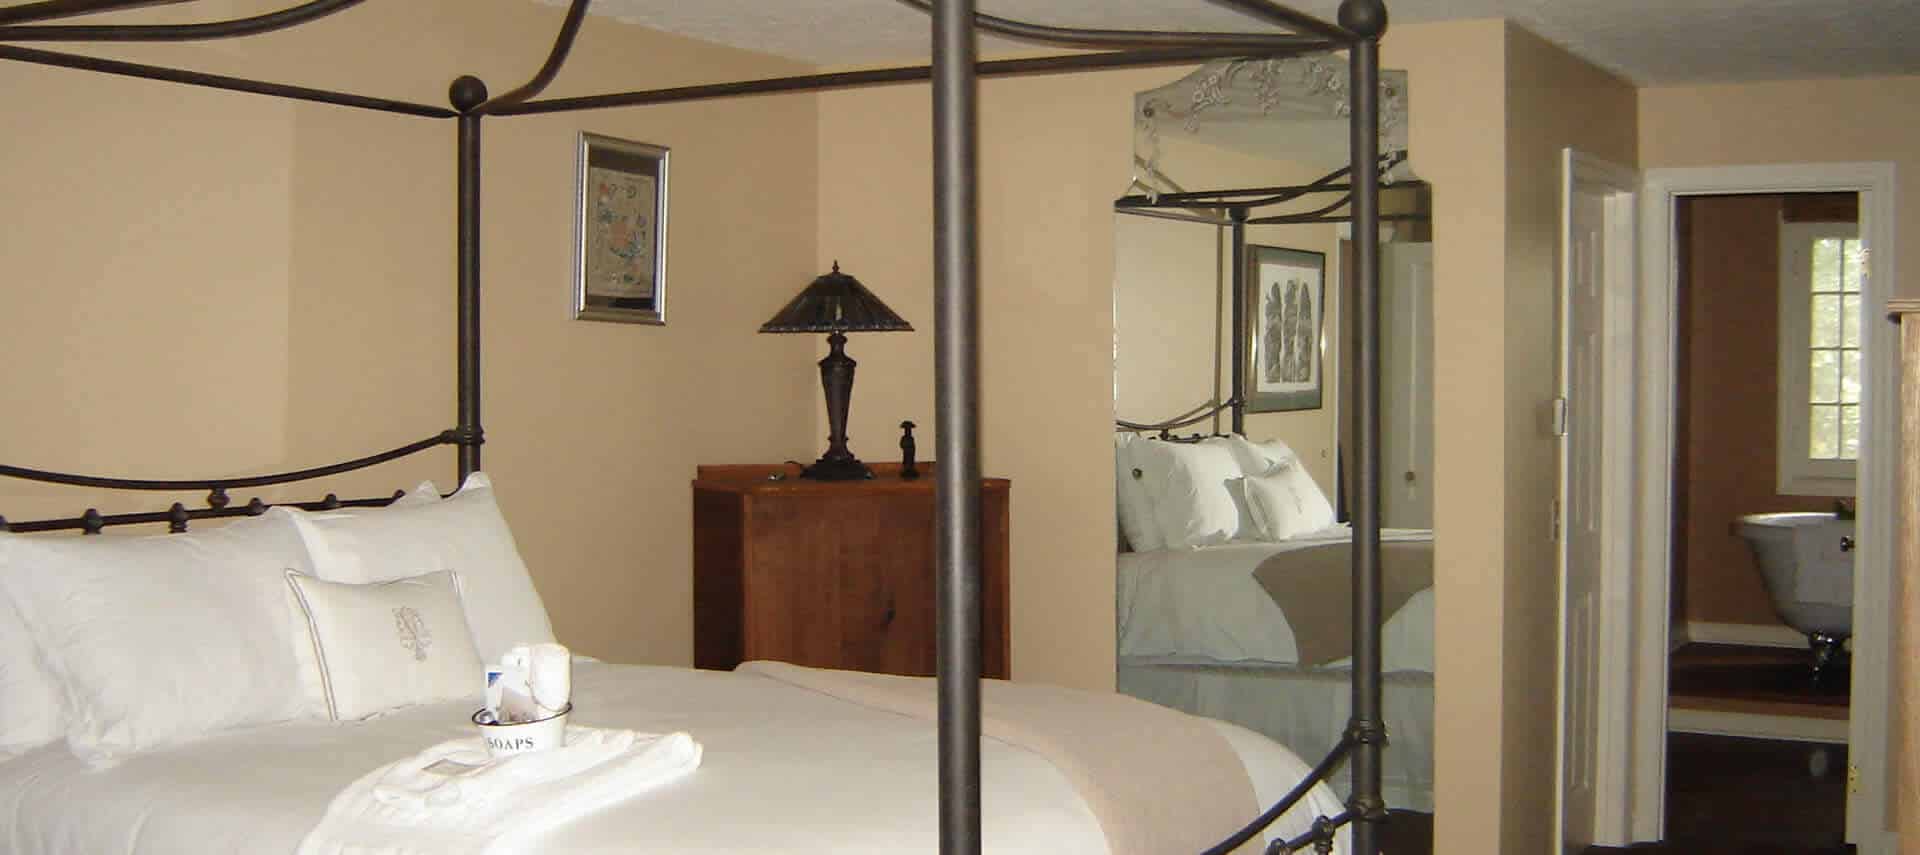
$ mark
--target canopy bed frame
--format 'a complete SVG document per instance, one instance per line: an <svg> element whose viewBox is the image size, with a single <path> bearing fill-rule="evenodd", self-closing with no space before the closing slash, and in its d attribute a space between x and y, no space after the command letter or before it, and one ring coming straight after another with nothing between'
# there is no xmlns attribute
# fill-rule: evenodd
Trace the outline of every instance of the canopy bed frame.
<svg viewBox="0 0 1920 855"><path fill-rule="evenodd" d="M1379 537L1378 191L1382 169L1378 148L1378 41L1388 22L1382 0L1342 0L1336 24L1263 0L1212 0L1282 32L1149 32L1044 26L978 13L972 0L899 0L932 17L931 65L806 75L555 99L537 98L560 71L586 15L589 0L572 0L547 61L527 83L495 97L478 77L460 76L449 86L451 108L23 47L17 43L192 41L241 37L284 29L346 10L363 0L313 0L258 16L186 25L74 25L37 22L151 5L167 0L42 0L0 7L0 59L323 103L429 119L452 119L457 127L457 419L454 427L403 447L327 466L253 477L170 480L121 479L0 465L0 476L64 485L144 491L208 491L205 508L176 504L164 512L103 514L92 508L75 518L0 523L12 531L78 530L97 535L107 526L163 522L180 532L193 520L263 513L267 505L258 498L234 508L229 491L314 479L360 469L446 445L455 446L461 479L481 468L480 291L481 143L486 118L931 80L934 118L937 467L938 664L940 840L944 853L978 852L981 844L980 732L979 371L977 144L976 78L1193 63L1223 57L1284 57L1347 50L1350 64L1351 203L1358 310L1356 495L1353 510L1354 663L1353 714L1341 743L1285 798L1209 852L1230 852L1253 838L1344 761L1351 760L1353 792L1345 810L1296 840L1274 842L1269 851L1330 850L1336 828L1351 824L1356 852L1376 852L1386 807L1380 795L1380 756L1386 740L1381 711ZM978 61L976 31L1090 52L1012 60ZM385 504L390 498L342 500L330 495L306 508Z"/></svg>

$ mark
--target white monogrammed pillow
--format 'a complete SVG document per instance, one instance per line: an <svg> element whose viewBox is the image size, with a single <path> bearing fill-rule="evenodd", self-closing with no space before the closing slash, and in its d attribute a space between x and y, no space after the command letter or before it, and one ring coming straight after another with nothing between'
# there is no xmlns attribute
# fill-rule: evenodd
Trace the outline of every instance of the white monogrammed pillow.
<svg viewBox="0 0 1920 855"><path fill-rule="evenodd" d="M335 721L356 720L399 707L468 698L478 703L483 693L484 673L467 625L455 572L445 570L417 576L367 584L338 583L290 572L286 576L307 619L329 712Z"/></svg>

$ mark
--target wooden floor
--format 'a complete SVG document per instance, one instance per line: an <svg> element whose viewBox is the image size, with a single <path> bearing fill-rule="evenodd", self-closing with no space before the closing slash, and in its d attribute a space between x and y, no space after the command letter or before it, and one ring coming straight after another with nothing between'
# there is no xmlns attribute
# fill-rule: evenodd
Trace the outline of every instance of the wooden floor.
<svg viewBox="0 0 1920 855"><path fill-rule="evenodd" d="M1668 738L1667 837L1663 843L1622 849L1593 847L1588 855L1626 852L1707 855L1841 855L1853 850L1844 844L1846 746L1675 733ZM1848 716L1849 679L1843 667L1837 667L1818 684L1812 680L1808 650L1689 643L1673 654L1669 678L1669 703L1673 708L1845 720ZM1815 766L1824 766L1824 774L1814 775Z"/></svg>
<svg viewBox="0 0 1920 855"><path fill-rule="evenodd" d="M1844 844L1846 747L1677 733L1668 737L1667 838L1663 843L1625 848L1591 847L1586 855L1669 853L1691 855L1849 855L1854 848ZM1849 686L1843 671L1815 686L1810 677L1808 651L1690 643L1674 653L1670 675L1670 705L1681 708L1839 719L1847 718ZM1385 855L1426 855L1433 852L1432 815L1395 811L1381 837ZM1825 774L1813 775L1813 753L1825 750Z"/></svg>
<svg viewBox="0 0 1920 855"><path fill-rule="evenodd" d="M1843 855L1854 850L1844 843L1846 747L1830 746L1826 774L1815 778L1809 771L1810 754L1822 747L1812 744L1673 733L1670 737L1667 791L1668 836L1663 844L1620 848L1590 847L1588 855L1608 853L1684 853L1702 855Z"/></svg>
<svg viewBox="0 0 1920 855"><path fill-rule="evenodd" d="M1700 644L1687 644L1672 655L1669 683L1669 703L1676 708L1846 720L1850 683L1844 667L1836 668L1817 685L1811 680L1810 653L1805 650Z"/></svg>

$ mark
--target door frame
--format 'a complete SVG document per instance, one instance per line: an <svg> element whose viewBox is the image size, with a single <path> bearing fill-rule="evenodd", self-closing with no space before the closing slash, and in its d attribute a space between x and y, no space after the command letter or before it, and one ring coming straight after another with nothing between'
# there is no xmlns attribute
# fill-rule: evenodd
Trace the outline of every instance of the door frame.
<svg viewBox="0 0 1920 855"><path fill-rule="evenodd" d="M1677 250L1673 230L1675 205L1682 196L1793 192L1860 192L1860 232L1870 248L1870 274L1863 290L1863 417L1866 433L1856 471L1858 505L1852 690L1849 735L1850 790L1846 837L1864 855L1894 855L1898 837L1886 829L1891 796L1888 757L1892 639L1891 610L1895 523L1894 471L1898 456L1897 330L1876 320L1896 283L1895 170L1890 162L1845 162L1645 169L1641 211L1642 295L1637 321L1638 437L1645 451L1637 459L1638 538L1634 573L1637 589L1635 688L1631 713L1637 729L1654 725L1665 734L1668 639L1680 637L1670 614L1672 497L1676 363ZM1644 800L1665 801L1661 780L1637 791L1634 832L1644 835L1643 819L1662 819L1663 804L1646 814ZM1634 768L1664 767L1664 737L1655 750L1636 741ZM1656 822L1651 829L1656 840L1663 824Z"/></svg>
<svg viewBox="0 0 1920 855"><path fill-rule="evenodd" d="M1632 820L1636 813L1636 763L1631 762L1639 735L1635 720L1625 715L1604 715L1606 709L1625 710L1634 689L1632 573L1632 471L1626 467L1609 467L1601 473L1603 502L1600 511L1607 547L1600 556L1596 645L1604 662L1594 686L1596 739L1594 843L1624 846L1634 841ZM1573 347L1570 335L1575 258L1569 250L1575 194L1591 193L1604 198L1605 281L1602 285L1602 347L1607 365L1631 366L1634 358L1632 313L1638 276L1637 223L1641 178L1636 171L1570 148L1562 149L1556 300L1556 399L1567 399ZM1568 697L1566 693L1568 618L1564 600L1569 569L1564 517L1570 489L1568 436L1598 435L1608 459L1631 460L1636 432L1633 420L1634 371L1605 371L1601 385L1602 413L1568 412L1557 451L1555 566L1560 598L1557 634L1555 712L1556 726L1554 840L1565 841Z"/></svg>

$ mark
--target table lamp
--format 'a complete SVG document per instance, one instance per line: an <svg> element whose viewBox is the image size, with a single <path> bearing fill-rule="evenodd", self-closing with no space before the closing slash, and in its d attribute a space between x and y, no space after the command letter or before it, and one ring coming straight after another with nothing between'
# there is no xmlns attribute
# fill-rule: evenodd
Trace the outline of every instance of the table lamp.
<svg viewBox="0 0 1920 855"><path fill-rule="evenodd" d="M819 364L829 423L829 449L815 464L803 468L802 477L827 481L870 479L873 473L850 452L847 445L846 425L856 364L844 351L847 332L912 331L912 326L889 308L854 277L841 273L836 260L830 273L818 276L758 331L762 333L828 333L830 352Z"/></svg>

